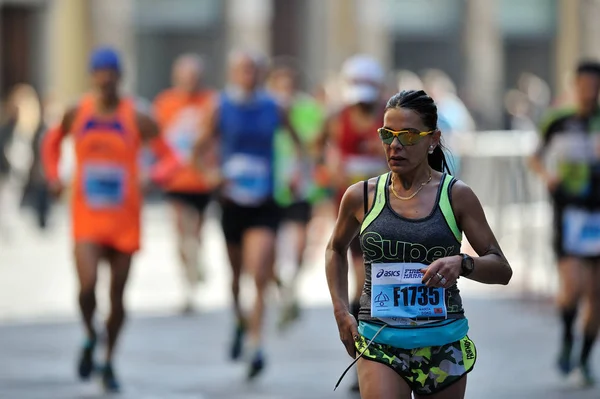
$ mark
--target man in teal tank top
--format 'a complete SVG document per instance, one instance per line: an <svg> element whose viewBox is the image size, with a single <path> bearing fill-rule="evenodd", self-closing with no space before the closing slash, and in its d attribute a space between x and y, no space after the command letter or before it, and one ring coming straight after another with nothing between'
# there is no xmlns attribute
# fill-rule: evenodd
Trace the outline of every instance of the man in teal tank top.
<svg viewBox="0 0 600 399"><path fill-rule="evenodd" d="M275 149L275 200L281 208L283 224L289 227L294 236L294 266L291 277L285 282L284 293L284 306L279 322L280 328L284 328L299 317L300 309L297 297L297 286L298 276L302 266L307 245L308 225L312 217L312 206L326 197L326 190L316 185L313 178L314 164L311 159L303 159L299 157L295 146L288 133L281 129L276 134L274 145ZM297 68L289 61L276 63L270 72L268 82L268 88L283 108L288 110L289 121L296 131L305 149L311 148L321 129L325 118L324 111L318 102L308 95L297 90Z"/></svg>
<svg viewBox="0 0 600 399"><path fill-rule="evenodd" d="M313 205L327 197L327 189L317 185L312 177L314 166L310 161L298 159L294 144L285 132L279 131L275 139L275 167L276 171L275 180L275 194L278 204L284 208L292 205L296 202L305 201ZM310 148L316 139L325 119L325 113L319 103L307 94L299 94L292 101L289 111L290 123L295 127L302 142L306 148Z"/></svg>

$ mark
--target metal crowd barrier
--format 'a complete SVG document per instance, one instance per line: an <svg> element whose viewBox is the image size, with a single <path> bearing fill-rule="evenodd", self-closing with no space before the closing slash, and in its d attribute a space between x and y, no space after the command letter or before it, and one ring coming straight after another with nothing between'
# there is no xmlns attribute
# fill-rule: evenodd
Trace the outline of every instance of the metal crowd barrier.
<svg viewBox="0 0 600 399"><path fill-rule="evenodd" d="M459 166L458 177L474 189L484 208L489 222L514 270L513 280L524 295L545 296L556 290L556 272L554 255L551 246L552 213L545 186L527 167L527 158L535 151L538 141L537 133L533 131L482 131L482 132L458 134L448 139L448 146L453 154L457 155Z"/></svg>

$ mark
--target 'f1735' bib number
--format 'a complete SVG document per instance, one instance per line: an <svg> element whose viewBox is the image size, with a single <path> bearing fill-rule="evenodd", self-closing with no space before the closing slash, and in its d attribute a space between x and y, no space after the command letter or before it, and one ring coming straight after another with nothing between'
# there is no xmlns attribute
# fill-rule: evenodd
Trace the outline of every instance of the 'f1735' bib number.
<svg viewBox="0 0 600 399"><path fill-rule="evenodd" d="M429 321L445 319L447 315L447 311L445 303L445 289L441 287L428 287L421 283L424 274L420 270L425 266L417 263L377 263L371 265L371 316L386 319L403 319Z"/></svg>

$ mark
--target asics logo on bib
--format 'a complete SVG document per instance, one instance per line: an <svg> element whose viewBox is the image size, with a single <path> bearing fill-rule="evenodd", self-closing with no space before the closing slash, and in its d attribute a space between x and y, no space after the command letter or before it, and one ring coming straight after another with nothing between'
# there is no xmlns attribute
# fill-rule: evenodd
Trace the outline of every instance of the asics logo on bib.
<svg viewBox="0 0 600 399"><path fill-rule="evenodd" d="M446 248L439 246L428 248L421 244L399 241L383 239L382 236L375 232L366 232L361 236L361 241L365 255L370 262L376 262L385 260L427 264L431 263L437 259L445 257L454 250L453 246Z"/></svg>
<svg viewBox="0 0 600 399"><path fill-rule="evenodd" d="M395 270L391 271L381 269L378 273L377 272L376 278L387 277L399 277L402 275L402 271L400 270Z"/></svg>
<svg viewBox="0 0 600 399"><path fill-rule="evenodd" d="M375 277L377 278L388 277L398 277L402 276L403 279L409 279L422 278L423 274L419 269L405 269L403 274L401 270L386 270L380 269Z"/></svg>

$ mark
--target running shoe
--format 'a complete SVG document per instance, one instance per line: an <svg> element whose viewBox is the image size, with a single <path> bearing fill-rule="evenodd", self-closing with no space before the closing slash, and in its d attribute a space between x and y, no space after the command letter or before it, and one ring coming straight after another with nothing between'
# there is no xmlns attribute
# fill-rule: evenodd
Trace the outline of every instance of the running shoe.
<svg viewBox="0 0 600 399"><path fill-rule="evenodd" d="M297 301L292 301L283 307L279 320L278 325L280 331L284 331L288 327L295 321L299 319L300 315L300 307Z"/></svg>
<svg viewBox="0 0 600 399"><path fill-rule="evenodd" d="M572 371L571 356L572 345L570 344L564 343L561 350L558 360L557 364L560 371L563 375L568 375Z"/></svg>
<svg viewBox="0 0 600 399"><path fill-rule="evenodd" d="M189 316L194 314L195 312L195 308L193 304L189 301L187 301L181 309L181 314L185 316Z"/></svg>
<svg viewBox="0 0 600 399"><path fill-rule="evenodd" d="M583 364L580 366L582 381L582 385L586 387L594 386L596 382L593 374L589 365L590 364Z"/></svg>
<svg viewBox="0 0 600 399"><path fill-rule="evenodd" d="M246 328L244 323L240 322L235 326L234 335L231 346L230 352L230 356L232 360L239 360L242 354L243 350L243 343L245 335Z"/></svg>
<svg viewBox="0 0 600 399"><path fill-rule="evenodd" d="M249 366L248 379L251 380L257 377L263 370L265 366L265 360L262 352L259 348L254 354L251 359Z"/></svg>
<svg viewBox="0 0 600 399"><path fill-rule="evenodd" d="M105 390L107 392L115 393L120 391L120 385L117 379L111 364L106 364L102 369L102 383Z"/></svg>
<svg viewBox="0 0 600 399"><path fill-rule="evenodd" d="M79 377L83 380L87 380L93 372L94 368L94 362L93 358L96 341L94 340L87 339L83 345L81 351L80 358L78 364L78 373Z"/></svg>

